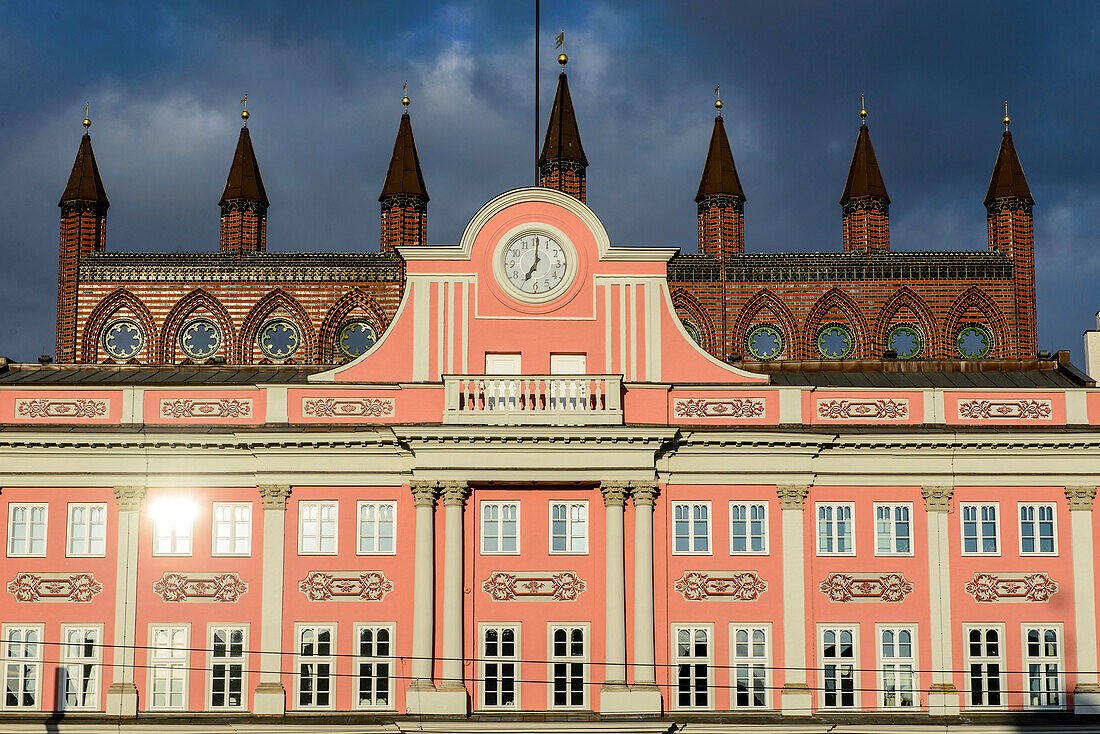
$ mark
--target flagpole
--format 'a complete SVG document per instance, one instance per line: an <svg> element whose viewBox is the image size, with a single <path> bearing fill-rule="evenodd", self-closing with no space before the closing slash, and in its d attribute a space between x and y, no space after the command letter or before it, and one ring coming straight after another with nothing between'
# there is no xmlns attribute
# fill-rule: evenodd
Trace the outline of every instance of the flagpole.
<svg viewBox="0 0 1100 734"><path fill-rule="evenodd" d="M539 149L538 144L540 115L539 112L539 20L540 0L535 0L535 94L534 139L535 183L536 187L539 183L539 172L538 168Z"/></svg>

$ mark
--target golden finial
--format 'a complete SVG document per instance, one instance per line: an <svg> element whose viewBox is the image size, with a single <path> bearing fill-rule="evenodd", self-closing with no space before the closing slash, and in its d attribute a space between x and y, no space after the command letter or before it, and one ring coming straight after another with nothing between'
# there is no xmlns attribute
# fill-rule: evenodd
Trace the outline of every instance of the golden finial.
<svg viewBox="0 0 1100 734"><path fill-rule="evenodd" d="M1003 104L1004 112L1004 116L1002 121L1007 131L1011 122L1008 112L1008 103L1006 98Z"/></svg>
<svg viewBox="0 0 1100 734"><path fill-rule="evenodd" d="M408 84L405 80L403 87L403 93L402 104L406 111L411 102L411 101L407 94L407 90Z"/></svg>
<svg viewBox="0 0 1100 734"><path fill-rule="evenodd" d="M867 111L865 107L865 98L863 93L861 93L861 108L859 114L861 120L861 124L865 124L865 122L867 115Z"/></svg>
<svg viewBox="0 0 1100 734"><path fill-rule="evenodd" d="M562 73L564 73L565 66L568 62L568 57L565 52L564 48L565 42L565 32L563 28L561 32L556 38L556 48L561 49L561 53L558 56L557 60L562 68Z"/></svg>
<svg viewBox="0 0 1100 734"><path fill-rule="evenodd" d="M718 116L721 116L721 112L723 104L720 98L720 85L716 85L714 91L716 99L715 98L714 106L717 111Z"/></svg>
<svg viewBox="0 0 1100 734"><path fill-rule="evenodd" d="M250 117L250 115L247 109L247 93L240 100L242 107L241 118L244 124L247 125L247 122Z"/></svg>
<svg viewBox="0 0 1100 734"><path fill-rule="evenodd" d="M86 131L90 128L91 122L89 115L89 104L90 103L86 102L84 110L84 118L82 124Z"/></svg>

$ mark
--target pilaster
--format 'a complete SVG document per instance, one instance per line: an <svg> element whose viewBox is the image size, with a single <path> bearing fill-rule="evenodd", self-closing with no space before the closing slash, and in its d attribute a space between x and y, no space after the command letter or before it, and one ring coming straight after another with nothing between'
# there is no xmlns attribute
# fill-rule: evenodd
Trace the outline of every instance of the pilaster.
<svg viewBox="0 0 1100 734"><path fill-rule="evenodd" d="M808 485L777 485L782 518L783 629L785 682L780 691L780 711L783 716L809 716L812 712L813 703L810 689L807 683L806 634L807 621L805 595L804 505L809 491Z"/></svg>
<svg viewBox="0 0 1100 734"><path fill-rule="evenodd" d="M921 489L926 511L929 572L929 583L931 659L931 681L928 691L928 708L930 716L958 716L960 708L960 697L953 680L952 631L952 618L950 606L950 561L948 537L948 516L953 495L953 486L926 486Z"/></svg>
<svg viewBox="0 0 1100 734"><path fill-rule="evenodd" d="M263 539L260 641L260 667L259 680L255 688L253 710L256 715L279 716L284 715L286 710L286 692L282 683L282 656L279 651L283 649L283 578L285 543L285 518L287 503L292 490L286 485L258 485L258 492L262 500L263 514Z"/></svg>
<svg viewBox="0 0 1100 734"><path fill-rule="evenodd" d="M633 482L630 488L634 506L634 525L635 531L634 554L634 613L633 638L634 642L632 695L634 711L638 714L658 716L662 713L663 705L660 689L656 685L655 664L653 522L654 505L660 492L658 482Z"/></svg>
<svg viewBox="0 0 1100 734"><path fill-rule="evenodd" d="M1097 486L1072 486L1065 489L1069 509L1071 526L1071 543L1073 550L1074 620L1077 679L1071 702L1075 714L1100 715L1100 686L1097 675L1097 651L1095 590L1095 550L1093 544L1092 509L1097 490Z"/></svg>
<svg viewBox="0 0 1100 734"><path fill-rule="evenodd" d="M406 707L407 713L432 713L429 702L423 701L421 694L436 691L433 681L435 608L434 585L434 512L440 484L434 481L412 480L409 485L414 498L415 514L414 599L411 680L407 690Z"/></svg>
<svg viewBox="0 0 1100 734"><path fill-rule="evenodd" d="M118 508L117 572L114 635L114 675L106 693L105 709L107 716L132 717L137 716L138 702L138 692L134 682L136 638L137 573L139 553L140 512L146 493L146 488L139 486L114 487Z"/></svg>
<svg viewBox="0 0 1100 734"><path fill-rule="evenodd" d="M465 481L446 481L440 484L439 494L444 504L445 522L442 621L442 679L436 690L420 693L421 712L445 715L466 716L469 711L469 698L464 679L463 575L465 558L463 545L465 504L471 492Z"/></svg>
<svg viewBox="0 0 1100 734"><path fill-rule="evenodd" d="M605 650L604 680L600 694L600 713L620 714L632 712L626 678L625 575L624 513L625 503L630 494L630 483L618 481L603 481L599 487L605 504Z"/></svg>

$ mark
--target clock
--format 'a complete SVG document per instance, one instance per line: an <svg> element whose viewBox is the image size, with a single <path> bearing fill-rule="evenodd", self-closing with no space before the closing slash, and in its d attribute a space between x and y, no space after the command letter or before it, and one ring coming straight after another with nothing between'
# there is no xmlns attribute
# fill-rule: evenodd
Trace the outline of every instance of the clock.
<svg viewBox="0 0 1100 734"><path fill-rule="evenodd" d="M503 239L498 246L495 258L494 269L497 279L511 296L527 303L544 303L554 299L565 291L571 283L576 273L576 254L572 244L562 234L542 229L523 229Z"/></svg>

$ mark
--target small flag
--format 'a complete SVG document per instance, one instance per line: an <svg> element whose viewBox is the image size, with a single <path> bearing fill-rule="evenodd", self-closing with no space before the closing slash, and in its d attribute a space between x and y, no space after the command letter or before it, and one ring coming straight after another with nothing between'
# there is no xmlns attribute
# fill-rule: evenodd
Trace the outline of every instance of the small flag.
<svg viewBox="0 0 1100 734"><path fill-rule="evenodd" d="M564 29L556 38L556 48L561 48L564 44Z"/></svg>
<svg viewBox="0 0 1100 734"><path fill-rule="evenodd" d="M241 98L240 102L243 104L245 104L247 100L247 95L245 95Z"/></svg>
<svg viewBox="0 0 1100 734"><path fill-rule="evenodd" d="M714 90L715 95L718 95L719 93L719 89L720 85L716 85L715 89Z"/></svg>

